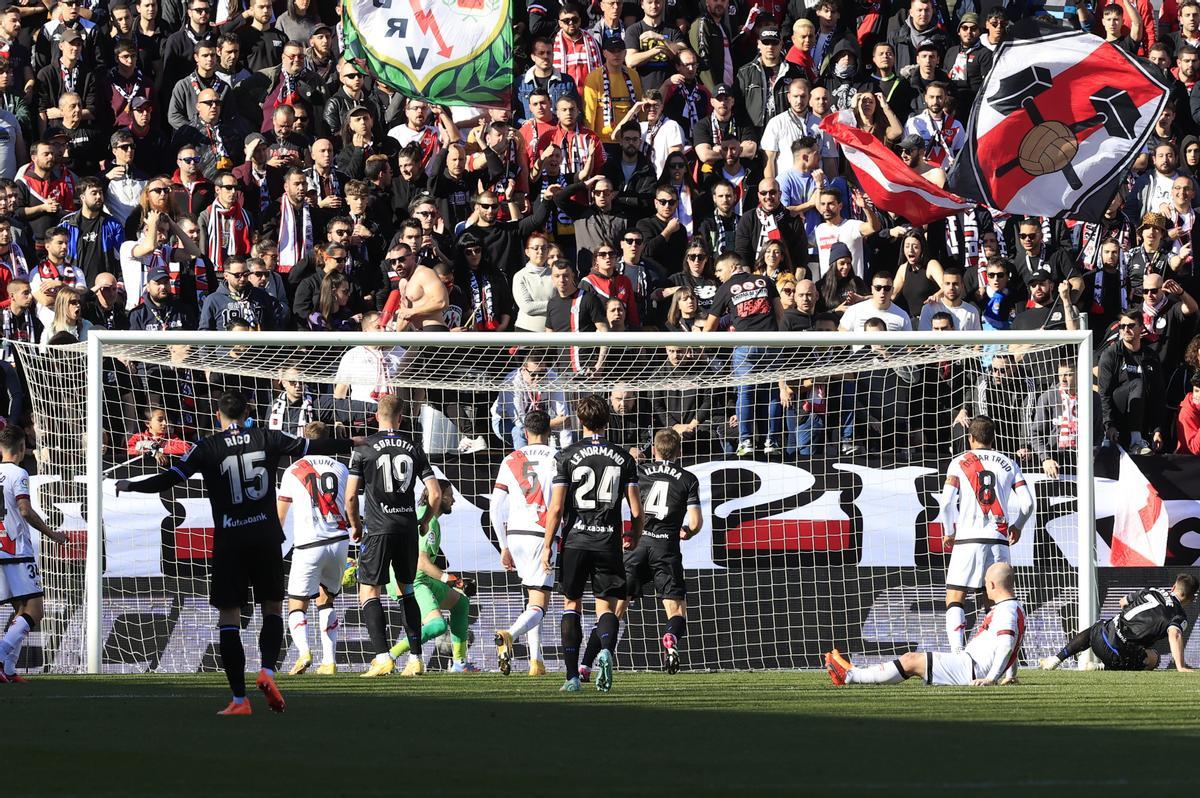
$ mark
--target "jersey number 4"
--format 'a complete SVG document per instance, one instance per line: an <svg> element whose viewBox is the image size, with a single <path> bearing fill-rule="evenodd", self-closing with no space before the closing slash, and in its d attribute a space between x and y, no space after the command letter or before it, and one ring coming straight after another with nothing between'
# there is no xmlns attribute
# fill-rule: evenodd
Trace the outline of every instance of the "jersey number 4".
<svg viewBox="0 0 1200 798"><path fill-rule="evenodd" d="M221 473L226 475L230 482L230 493L233 504L241 504L245 498L255 501L262 499L268 492L268 476L266 468L262 464L266 457L266 452L251 452L240 455L230 455L223 459L220 466Z"/></svg>
<svg viewBox="0 0 1200 798"><path fill-rule="evenodd" d="M571 476L572 482L576 485L575 494L575 507L580 510L592 510L596 508L598 503L608 506L612 506L617 494L617 484L620 474L620 469L616 466L608 466L604 468L597 483L597 475L595 470L587 466L580 466L573 471Z"/></svg>
<svg viewBox="0 0 1200 798"><path fill-rule="evenodd" d="M658 481L653 483L643 501L643 507L648 514L660 521L666 518L670 511L667 500L668 496L669 486L667 482Z"/></svg>

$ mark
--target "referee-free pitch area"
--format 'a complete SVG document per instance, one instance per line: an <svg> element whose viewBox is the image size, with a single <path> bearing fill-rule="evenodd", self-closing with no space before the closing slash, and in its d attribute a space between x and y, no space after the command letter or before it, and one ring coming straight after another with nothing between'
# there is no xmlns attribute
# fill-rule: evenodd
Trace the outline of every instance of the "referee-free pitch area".
<svg viewBox="0 0 1200 798"><path fill-rule="evenodd" d="M4 796L142 796L223 798L275 796L454 796L789 795L1095 795L1144 794L1192 786L1198 779L1200 673L1025 672L1018 687L930 688L912 682L890 687L832 687L823 673L617 674L613 693L558 694L559 677L430 674L417 679L302 676L278 679L289 705L285 715L272 715L256 692L251 717L216 717L229 698L222 674L35 678L25 685L0 685L0 727L4 732Z"/></svg>

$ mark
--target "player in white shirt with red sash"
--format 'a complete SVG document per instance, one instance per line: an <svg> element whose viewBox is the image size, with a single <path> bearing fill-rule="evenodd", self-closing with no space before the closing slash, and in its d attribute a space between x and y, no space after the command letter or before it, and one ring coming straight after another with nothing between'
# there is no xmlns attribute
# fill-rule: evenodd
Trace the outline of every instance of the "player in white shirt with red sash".
<svg viewBox="0 0 1200 798"><path fill-rule="evenodd" d="M915 676L931 685L976 686L1015 683L1021 646L1026 625L1025 611L1014 593L1014 571L1008 563L998 562L988 568L985 577L985 585L988 598L992 605L974 638L962 650L950 653L932 652L909 652L896 659L868 667L855 667L836 648L825 656L826 668L834 684L895 684Z"/></svg>
<svg viewBox="0 0 1200 798"><path fill-rule="evenodd" d="M995 438L995 423L987 416L977 416L970 422L969 433L970 450L954 458L948 467L946 481L938 500L943 534L943 549L952 552L946 575L946 629L951 651L962 651L966 630L966 615L963 603L968 592L978 594L984 587L984 575L994 562L1010 563L1009 548L1019 540L1022 528L1035 509L1035 499L1018 465L1007 456L992 449Z"/></svg>
<svg viewBox="0 0 1200 798"><path fill-rule="evenodd" d="M349 544L349 525L341 509L344 505L348 475L348 467L331 456L309 455L296 461L284 472L277 495L277 506L280 525L284 525L290 509L294 506L292 562L287 589L289 603L288 626L300 654L289 675L301 675L311 666L313 659L310 649L307 629L308 607L311 599L316 598L322 645L322 661L317 670L318 675L336 674L335 653L339 622L333 601L340 592ZM312 441L327 437L328 427L322 422L311 422L304 428L304 437Z"/></svg>
<svg viewBox="0 0 1200 798"><path fill-rule="evenodd" d="M32 506L30 499L29 474L19 465L25 455L25 433L19 425L11 425L0 431L0 484L2 495L0 507L0 604L12 603L13 613L8 626L0 637L0 683L25 681L15 674L16 663L28 633L37 627L43 617L43 589L41 585L38 552L30 533L31 527L60 544L67 542L67 535L50 528Z"/></svg>
<svg viewBox="0 0 1200 798"><path fill-rule="evenodd" d="M501 562L506 570L517 572L528 595L527 608L507 630L498 631L495 638L501 673L510 674L514 641L527 634L531 676L545 674L545 668L541 653L540 629L555 577L542 569L545 532L545 520L555 468L555 451L547 443L550 432L550 416L543 411L535 410L525 414L524 423L528 444L508 455L501 464L491 498L489 514L501 551Z"/></svg>

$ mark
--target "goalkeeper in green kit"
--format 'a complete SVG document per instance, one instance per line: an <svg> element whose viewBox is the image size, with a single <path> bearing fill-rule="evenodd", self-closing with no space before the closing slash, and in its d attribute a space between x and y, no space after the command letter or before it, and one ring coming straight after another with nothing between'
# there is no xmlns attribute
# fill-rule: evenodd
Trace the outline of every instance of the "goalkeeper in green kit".
<svg viewBox="0 0 1200 798"><path fill-rule="evenodd" d="M417 574L414 581L414 592L422 616L421 643L436 639L449 628L453 646L451 671L457 673L476 673L480 669L467 661L470 600L475 591L475 581L461 578L443 569L439 563L446 564L440 550L441 534L439 520L435 518L429 522L428 533L419 539ZM442 491L440 516L448 515L452 510L454 495L450 481L440 480ZM397 660L409 652L410 646L406 637L390 649L391 656ZM417 508L417 518L420 522L429 512L427 497L422 496ZM389 596L396 600L400 596L394 576L387 588ZM410 664L403 672L401 676L415 676L424 671ZM449 609L450 620L448 625L442 613Z"/></svg>

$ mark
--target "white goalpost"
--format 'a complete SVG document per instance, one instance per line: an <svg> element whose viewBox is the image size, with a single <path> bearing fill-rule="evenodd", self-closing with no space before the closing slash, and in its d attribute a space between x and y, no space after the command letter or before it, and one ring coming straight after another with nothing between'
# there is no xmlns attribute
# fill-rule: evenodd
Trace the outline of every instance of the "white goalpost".
<svg viewBox="0 0 1200 798"><path fill-rule="evenodd" d="M37 446L33 504L72 539L66 547L39 541L48 611L25 667L56 672L191 672L217 669L215 612L206 603L212 524L202 482L195 478L161 496L113 494L112 480L148 476L214 427L214 398L227 389L247 394L254 424L298 432L304 420L323 420L340 436L371 432L373 402L383 393L400 393L408 410L407 428L454 487L455 507L442 521L442 548L450 570L477 579L471 614L471 660L495 670L494 631L507 627L525 605L519 579L502 568L486 505L500 460L521 441L521 416L531 406L569 417L573 400L590 393L606 398L614 415L608 438L646 458L655 428L675 425L685 436L681 463L699 478L704 529L682 546L689 593L689 629L682 648L685 669L819 668L821 652L834 645L869 663L913 648L945 650L943 593L946 562L936 501L949 459L966 448L962 417L984 413L998 420L998 448L1018 458L1037 495L1037 509L1011 553L1028 618L1022 661L1034 663L1098 617L1091 401L1078 401L1078 432L1053 440L1064 466L1057 480L1043 475L1033 408L1040 395L1055 389L1060 367L1073 366L1078 398L1092 397L1092 346L1089 332L479 334L475 333L131 333L92 330L85 344L63 347L17 346L31 396ZM656 668L664 615L652 590L628 612L617 652L622 668ZM371 659L352 587L336 599L343 632L338 648L339 668L357 670ZM560 602L553 600L542 631L546 665L556 669ZM165 436L147 435L144 415L161 409L169 428ZM568 417L554 432L560 446L576 434ZM391 631L400 635L398 604L389 610ZM297 655L288 639L284 667ZM439 642L424 653L443 658Z"/></svg>

